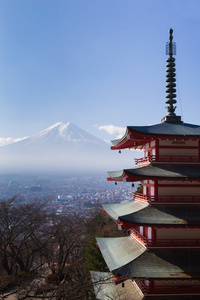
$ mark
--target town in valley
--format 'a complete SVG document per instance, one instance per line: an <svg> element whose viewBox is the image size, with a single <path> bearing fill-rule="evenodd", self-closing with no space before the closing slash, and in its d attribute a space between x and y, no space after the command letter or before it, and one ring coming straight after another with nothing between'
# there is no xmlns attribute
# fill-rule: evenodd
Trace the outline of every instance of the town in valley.
<svg viewBox="0 0 200 300"><path fill-rule="evenodd" d="M64 215L68 215L72 213L85 214L90 212L91 208L100 207L104 203L114 203L126 201L131 201L133 198L133 193L135 192L137 185L134 186L130 183L123 183L107 182L106 174L104 175L70 175L59 174L43 175L24 175L0 175L0 196L1 200L15 198L15 203L30 203L43 204L45 210L49 213L55 212L53 213Z"/></svg>

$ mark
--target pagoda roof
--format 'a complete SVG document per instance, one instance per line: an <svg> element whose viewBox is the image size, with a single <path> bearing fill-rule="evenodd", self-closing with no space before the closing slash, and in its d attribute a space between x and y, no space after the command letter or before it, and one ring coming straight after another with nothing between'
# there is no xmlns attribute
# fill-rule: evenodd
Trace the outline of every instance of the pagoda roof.
<svg viewBox="0 0 200 300"><path fill-rule="evenodd" d="M96 238L98 245L108 267L114 274L133 278L160 279L200 279L200 262L199 258L200 254L200 249L194 249L148 249L130 236L129 237L113 238Z"/></svg>
<svg viewBox="0 0 200 300"><path fill-rule="evenodd" d="M180 179L184 180L189 179L200 179L200 165L180 165L172 164L174 165L166 164L148 164L150 165L130 169L126 169L118 171L108 172L108 176L109 176L108 180L113 181L138 181L146 179Z"/></svg>
<svg viewBox="0 0 200 300"><path fill-rule="evenodd" d="M137 258L142 254L146 252L146 247L138 242L133 238L130 236L126 237L121 237L101 238L97 237L96 239L100 250L103 256L110 271L121 268L121 267L126 265Z"/></svg>
<svg viewBox="0 0 200 300"><path fill-rule="evenodd" d="M137 212L149 206L149 204L145 203L141 203L137 201L134 200L134 201L122 203L110 204L102 204L103 208L106 212L109 215L115 220L117 221L121 216L125 216L131 213Z"/></svg>
<svg viewBox="0 0 200 300"><path fill-rule="evenodd" d="M113 279L113 274L108 272L104 272L90 271L91 276L93 284L94 291L96 296L96 299L101 300L115 299L126 300L134 299L135 300L140 300L144 299L144 295L143 294L138 287L135 282L129 279L124 282L124 287L120 284L114 285L113 282L112 277Z"/></svg>
<svg viewBox="0 0 200 300"><path fill-rule="evenodd" d="M173 123L163 122L158 124L145 126L127 126L127 129L131 132L136 132L145 134L150 135L156 135L181 136L189 136L189 137L193 136L197 137L198 135L200 138L200 125L196 125L187 123L179 122L181 123Z"/></svg>
<svg viewBox="0 0 200 300"><path fill-rule="evenodd" d="M152 225L165 225L169 226L182 225L200 225L200 205L189 205L185 204L181 205L165 205L161 204L161 205L152 206L148 204L141 203L135 200L127 203L109 204L103 204L103 208L110 217L119 222L121 221L135 224Z"/></svg>
<svg viewBox="0 0 200 300"><path fill-rule="evenodd" d="M148 139L157 138L177 138L181 139L196 138L200 138L200 125L196 125L182 122L178 123L173 123L163 122L158 124L145 126L127 126L126 132L124 136L120 139L114 140L112 142L113 145L112 149L135 148L140 148L140 145L144 144ZM137 145L133 142L137 141Z"/></svg>

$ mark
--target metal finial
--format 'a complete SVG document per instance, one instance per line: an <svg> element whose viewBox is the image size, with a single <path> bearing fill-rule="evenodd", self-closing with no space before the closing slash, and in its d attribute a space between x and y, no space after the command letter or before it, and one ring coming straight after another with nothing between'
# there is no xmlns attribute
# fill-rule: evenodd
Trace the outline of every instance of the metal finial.
<svg viewBox="0 0 200 300"><path fill-rule="evenodd" d="M171 56L176 55L176 43L172 41L173 39L173 30L174 29L170 28L169 33L169 42L166 43L166 55L169 55L169 57L173 57Z"/></svg>
<svg viewBox="0 0 200 300"><path fill-rule="evenodd" d="M167 99L165 103L170 105L167 107L168 113L168 115L175 115L174 110L175 112L176 107L172 105L176 103L176 100L173 98L176 98L176 93L175 95L176 89L175 90L176 84L176 78L175 70L176 72L175 65L175 58L173 58L173 55L176 48L175 47L175 43L172 42L173 38L172 32L173 34L173 29L170 29L169 32L169 41L167 44L167 49L168 49L167 53L169 56L170 57L166 60L167 62L167 68L166 73L167 71L166 78L166 85L167 91L166 89L167 94L166 97Z"/></svg>
<svg viewBox="0 0 200 300"><path fill-rule="evenodd" d="M175 91L176 93L176 77L175 70L176 72L175 65L175 59L172 55L176 55L176 45L173 41L173 29L169 29L169 42L167 42L166 47L166 54L170 56L166 60L167 62L166 68L167 67L166 73L167 71L166 78L166 91L167 95L166 96L167 100L164 102L169 105L166 107L168 112L166 116L162 120L162 121L171 122L181 122L181 121L180 117L176 116L175 112L176 106L173 105L178 101L175 100L176 96Z"/></svg>

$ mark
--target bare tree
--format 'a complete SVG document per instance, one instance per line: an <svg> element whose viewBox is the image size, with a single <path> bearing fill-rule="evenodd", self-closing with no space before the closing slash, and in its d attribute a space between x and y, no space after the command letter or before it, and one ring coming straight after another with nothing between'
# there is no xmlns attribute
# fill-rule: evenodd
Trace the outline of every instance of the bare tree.
<svg viewBox="0 0 200 300"><path fill-rule="evenodd" d="M25 299L78 299L95 299L89 279L90 278L86 256L86 247L97 232L107 236L112 233L114 229L110 225L98 211L89 218L84 218L77 214L70 214L69 216L49 215L44 211L42 206L38 206L34 204L15 204L15 198L9 200L0 202L0 262L5 274L10 275L13 291L20 300ZM88 251L89 260L92 260L91 252ZM94 260L99 259L98 255L94 255ZM24 274L20 279L20 271ZM88 248L93 252L92 246ZM44 264L41 268L42 258Z"/></svg>
<svg viewBox="0 0 200 300"><path fill-rule="evenodd" d="M52 258L55 263L55 269L58 274L62 274L65 268L67 263L71 262L76 261L82 257L83 245L84 235L85 231L83 219L77 214L75 214L68 216L59 216L55 215L51 217L51 224L48 231L50 241L48 246L53 250L53 258L51 251L50 256L48 258L49 263Z"/></svg>
<svg viewBox="0 0 200 300"><path fill-rule="evenodd" d="M39 299L58 299L62 300L67 299L78 299L82 300L87 299L94 299L92 289L91 283L89 280L90 275L87 269L86 263L83 257L83 253L85 244L85 235L86 229L84 219L76 214L68 216L51 215L48 219L48 227L46 231L46 236L48 241L45 253L49 267L49 272L50 272L45 281L40 281L42 272L41 271L37 279L26 283L18 289L18 300L34 298Z"/></svg>
<svg viewBox="0 0 200 300"><path fill-rule="evenodd" d="M34 205L27 204L19 205L15 206L14 199L0 202L0 212L1 210L0 219L0 255L1 263L4 269L9 276L14 272L17 273L19 268L19 270L29 272L33 265L33 263L40 254L43 248L45 247L46 241L44 238L44 229L46 222L46 217L41 208Z"/></svg>

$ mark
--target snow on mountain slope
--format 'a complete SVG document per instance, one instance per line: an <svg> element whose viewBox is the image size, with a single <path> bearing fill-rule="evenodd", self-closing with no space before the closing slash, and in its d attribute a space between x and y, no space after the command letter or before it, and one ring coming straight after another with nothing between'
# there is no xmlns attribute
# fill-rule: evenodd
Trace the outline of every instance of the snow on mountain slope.
<svg viewBox="0 0 200 300"><path fill-rule="evenodd" d="M70 122L66 123L60 122L58 122L44 130L24 140L24 144L36 143L46 143L50 142L59 143L64 143L68 142L78 144L92 143L95 144L104 144L106 143L102 140L90 134L77 126Z"/></svg>

